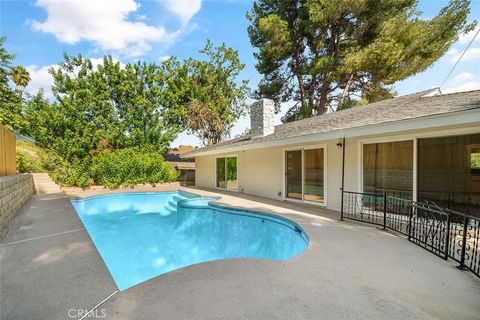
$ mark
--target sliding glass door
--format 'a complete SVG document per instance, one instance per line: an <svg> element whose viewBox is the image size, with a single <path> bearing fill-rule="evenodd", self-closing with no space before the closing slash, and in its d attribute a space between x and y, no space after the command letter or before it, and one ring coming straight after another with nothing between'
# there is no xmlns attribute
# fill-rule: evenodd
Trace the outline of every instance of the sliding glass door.
<svg viewBox="0 0 480 320"><path fill-rule="evenodd" d="M323 202L324 198L324 149L320 148L321 149L314 149L304 150L304 170L305 174L304 183L304 200L309 201L319 202Z"/></svg>
<svg viewBox="0 0 480 320"><path fill-rule="evenodd" d="M302 150L295 150L293 151L286 151L286 196L289 198L302 200L302 195L303 191L302 184Z"/></svg>
<svg viewBox="0 0 480 320"><path fill-rule="evenodd" d="M225 158L217 158L216 161L216 187L219 188L226 188L226 171Z"/></svg>
<svg viewBox="0 0 480 320"><path fill-rule="evenodd" d="M237 157L222 157L216 159L216 184L217 188L221 188L233 190L238 190L237 167Z"/></svg>
<svg viewBox="0 0 480 320"><path fill-rule="evenodd" d="M286 198L310 202L324 203L324 148L317 148L313 149L302 149L285 151L285 192Z"/></svg>

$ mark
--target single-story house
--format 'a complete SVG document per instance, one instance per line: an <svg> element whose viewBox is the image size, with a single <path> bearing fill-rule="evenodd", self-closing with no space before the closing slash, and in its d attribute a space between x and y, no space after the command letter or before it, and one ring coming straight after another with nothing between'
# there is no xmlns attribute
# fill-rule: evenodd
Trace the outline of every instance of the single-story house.
<svg viewBox="0 0 480 320"><path fill-rule="evenodd" d="M480 91L475 91L444 94L437 88L297 121L274 126L274 105L271 100L261 99L251 106L251 134L185 153L181 157L194 157L196 165L196 186L215 189L224 189L276 199L314 204L340 211L342 189L351 191L386 194L390 196L415 200L429 200L456 210L480 211Z"/></svg>

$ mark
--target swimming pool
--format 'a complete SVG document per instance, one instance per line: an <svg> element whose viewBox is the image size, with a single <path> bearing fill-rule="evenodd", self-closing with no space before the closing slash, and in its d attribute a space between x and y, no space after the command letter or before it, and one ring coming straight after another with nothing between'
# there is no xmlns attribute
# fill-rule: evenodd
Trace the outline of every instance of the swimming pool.
<svg viewBox="0 0 480 320"><path fill-rule="evenodd" d="M109 270L119 290L124 290L139 283L176 269L202 262L230 258L258 258L278 260L287 260L304 251L308 245L308 237L298 225L287 219L269 214L237 209L229 209L212 204L213 198L201 198L193 194L179 191L175 192L141 193L119 193L71 201L73 205Z"/></svg>

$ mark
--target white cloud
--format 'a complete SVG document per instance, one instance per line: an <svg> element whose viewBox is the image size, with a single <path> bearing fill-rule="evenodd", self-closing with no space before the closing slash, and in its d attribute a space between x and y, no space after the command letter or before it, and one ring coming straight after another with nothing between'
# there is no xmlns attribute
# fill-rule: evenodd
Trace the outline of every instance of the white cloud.
<svg viewBox="0 0 480 320"><path fill-rule="evenodd" d="M51 90L51 87L53 83L53 79L48 70L52 67L56 67L56 65L49 65L41 67L35 65L31 65L26 67L26 68L30 75L31 80L28 85L25 89L25 91L31 94L36 94L42 87L44 90L44 97L48 99L53 99L53 94Z"/></svg>
<svg viewBox="0 0 480 320"><path fill-rule="evenodd" d="M480 59L480 48L476 48L470 47L462 58L461 62L462 61L475 60ZM451 48L447 53L447 57L448 55L450 58L450 62L452 63L456 63L463 51L464 50L461 51L455 48Z"/></svg>
<svg viewBox="0 0 480 320"><path fill-rule="evenodd" d="M475 78L475 75L469 72L465 72L461 73L454 78L454 81L460 81L462 82L472 80Z"/></svg>
<svg viewBox="0 0 480 320"><path fill-rule="evenodd" d="M162 62L163 62L169 59L171 56L167 55L159 57L159 61Z"/></svg>
<svg viewBox="0 0 480 320"><path fill-rule="evenodd" d="M186 25L193 15L199 11L201 6L201 0L189 1L167 1L165 5L167 9L177 16L181 20L183 27L177 31L169 32L162 26L156 26L147 24L141 15L135 16L140 6L136 1L130 0L103 1L95 0L70 1L66 0L37 0L36 5L47 11L47 18L43 21L31 20L30 24L33 29L47 33L52 33L58 41L69 44L75 44L83 40L93 42L97 49L106 51L112 50L127 56L140 56L151 49L151 43L156 42L172 43L184 30ZM129 21L129 17L133 17L133 21Z"/></svg>
<svg viewBox="0 0 480 320"><path fill-rule="evenodd" d="M460 84L455 84L442 90L443 93L447 93L460 92L476 90L480 90L480 81L468 81Z"/></svg>
<svg viewBox="0 0 480 320"><path fill-rule="evenodd" d="M178 16L183 25L186 25L191 19L194 15L200 11L202 2L201 0L165 0L164 4L167 9L173 13Z"/></svg>
<svg viewBox="0 0 480 320"><path fill-rule="evenodd" d="M473 38L480 28L480 25L475 28L475 29L471 31L466 34L461 35L458 40L459 43L462 44L468 44ZM476 40L475 38L475 42L476 42L480 41L480 36L477 36Z"/></svg>

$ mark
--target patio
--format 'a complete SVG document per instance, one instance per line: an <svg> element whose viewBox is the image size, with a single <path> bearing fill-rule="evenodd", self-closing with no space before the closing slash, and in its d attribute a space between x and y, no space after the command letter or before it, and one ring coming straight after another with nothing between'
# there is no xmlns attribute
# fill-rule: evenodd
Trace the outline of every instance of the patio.
<svg viewBox="0 0 480 320"><path fill-rule="evenodd" d="M110 192L102 189L83 191L68 189L66 194L35 195L12 224L1 246L1 319L79 319L86 311L96 307L89 318L126 319L239 319L366 319L480 319L480 280L471 273L458 271L452 262L442 260L398 236L364 224L339 221L339 213L313 206L293 204L244 194L187 188L180 189L204 195L221 196L220 204L276 213L296 221L304 228L310 238L310 245L306 251L293 259L284 262L247 259L221 260L187 267L152 279L119 293L112 278L69 201L71 197L79 197ZM166 188L139 188L132 191L162 191L179 188L173 185Z"/></svg>

